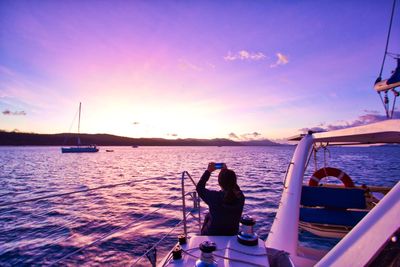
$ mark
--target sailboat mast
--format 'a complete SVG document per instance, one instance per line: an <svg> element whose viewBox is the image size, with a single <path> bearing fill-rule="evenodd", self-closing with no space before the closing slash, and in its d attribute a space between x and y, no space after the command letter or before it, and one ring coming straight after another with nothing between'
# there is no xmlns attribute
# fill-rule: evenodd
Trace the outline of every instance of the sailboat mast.
<svg viewBox="0 0 400 267"><path fill-rule="evenodd" d="M78 126L78 135L80 132L80 124L81 110L81 103L80 101L79 107L79 111Z"/></svg>
<svg viewBox="0 0 400 267"><path fill-rule="evenodd" d="M79 110L78 125L78 146L81 144L80 139L80 135L79 137L80 133L80 124L81 110L81 102L80 102L79 106Z"/></svg>

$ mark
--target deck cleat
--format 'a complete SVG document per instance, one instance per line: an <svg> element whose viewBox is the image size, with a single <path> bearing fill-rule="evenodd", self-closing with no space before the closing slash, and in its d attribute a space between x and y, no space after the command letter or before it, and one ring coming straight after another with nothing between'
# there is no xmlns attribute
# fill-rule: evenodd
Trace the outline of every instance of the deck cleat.
<svg viewBox="0 0 400 267"><path fill-rule="evenodd" d="M176 245L172 251L173 260L178 260L182 259L182 249L180 245Z"/></svg>
<svg viewBox="0 0 400 267"><path fill-rule="evenodd" d="M187 240L185 235L183 234L182 234L178 236L178 241L180 245L183 245L187 243Z"/></svg>

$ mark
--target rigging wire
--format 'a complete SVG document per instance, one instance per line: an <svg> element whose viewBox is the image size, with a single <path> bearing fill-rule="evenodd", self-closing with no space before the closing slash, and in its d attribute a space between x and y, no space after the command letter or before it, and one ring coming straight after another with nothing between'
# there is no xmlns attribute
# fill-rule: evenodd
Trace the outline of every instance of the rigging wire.
<svg viewBox="0 0 400 267"><path fill-rule="evenodd" d="M20 220L18 221L18 225L22 225L25 223L31 223L33 219L34 220L41 219L48 219L48 214L52 212L55 212L59 210L59 207L54 207L53 209L49 209L44 212L40 213L32 214L26 214L26 218L24 220ZM49 237L68 227L66 226L68 226L75 223L78 219L68 219L64 224L56 226L56 228L52 229L47 237ZM9 211L6 211L0 214L1 215L18 211L19 210L13 210ZM41 229L37 229L39 230L29 233L34 235L40 233ZM42 210L44 207L49 206L46 204L41 206L37 207L38 210ZM102 227L107 225L107 223L105 223L101 225L98 227ZM59 200L64 201L64 197ZM114 183L113 187L117 186ZM123 186L126 183L122 183ZM103 189L101 188L95 188L98 189ZM0 231L1 234L3 232L1 231ZM110 228L109 226L107 229Z"/></svg>
<svg viewBox="0 0 400 267"><path fill-rule="evenodd" d="M391 15L389 26L389 28L387 36L385 50L381 67L380 71L379 76L377 79L376 83L380 81L381 81L382 78L381 78L383 70L385 64L385 60L388 53L387 51L390 38L392 25L393 21L394 13L396 2L398 0L393 0L393 3Z"/></svg>
<svg viewBox="0 0 400 267"><path fill-rule="evenodd" d="M178 198L179 199L175 199L168 203L156 209L149 213L148 213L137 219L124 226L118 228L104 235L90 243L68 254L52 263L50 266L54 266L59 263L68 258L92 246L109 237L116 233L127 229L136 223L149 216L153 214L159 210L167 206L180 199Z"/></svg>
<svg viewBox="0 0 400 267"><path fill-rule="evenodd" d="M80 220L78 219L70 221L69 222L57 228L44 238L48 239L52 239L53 242L50 243L50 245L58 244L60 242L65 242L76 236L76 234L82 235L86 235L91 234L93 230L89 229L80 233L73 233L68 236L69 237L61 236L57 238L56 238L59 233L57 232L63 229L68 225L74 224L77 220L78 222ZM122 223L115 225L109 225L109 223L105 221L105 222L97 226L96 225L96 229L102 229L103 232L113 231L124 227L123 223ZM125 214L121 216L120 215L120 219L115 219L116 222L122 222ZM22 249L27 246L23 246L18 248ZM144 245L146 244L142 243L140 244ZM180 199L175 199L178 200Z"/></svg>
<svg viewBox="0 0 400 267"><path fill-rule="evenodd" d="M70 192L63 193L44 196L34 198L11 202L4 203L0 203L0 207L12 207L18 204L23 203L34 202L46 199L69 195L79 193L97 190L116 187L119 186L128 185L130 186L136 182L140 182L152 180L156 179L160 179L162 177L153 177L144 179L131 181L115 184L110 184L97 187L93 188L87 188L83 190L78 190ZM56 206L55 208L46 210L45 212L34 214L26 214L27 217L23 221L18 221L18 225L22 225L26 223L31 223L33 218L36 220L41 218L45 220L49 217L45 216L45 215L58 210ZM71 219L66 221L63 225L59 225L52 229L45 238L49 238L56 235L64 229L69 229L69 225L76 223L79 219ZM103 223L98 227L105 227L104 230L111 230L113 231L117 229L122 227L122 225L108 225L108 223ZM57 238L53 240L52 245L62 240L66 241L76 235L73 234L67 238L63 237ZM18 212L18 209L12 209L0 213L1 216L8 215L9 212L11 216L13 212ZM32 235L40 234L42 231L41 227L29 233ZM36 208L42 209L48 206L48 204L44 204ZM23 240L22 238L19 240L14 240L18 242ZM82 234L88 233L90 231L86 231ZM60 200L64 201L64 198L60 198ZM178 198L173 201L180 200Z"/></svg>
<svg viewBox="0 0 400 267"><path fill-rule="evenodd" d="M141 221L146 217L156 212L162 208L164 208L179 200L181 198L176 198L170 202L145 215L124 226L122 225L108 225L108 223L103 223L98 227L102 227L106 226L105 229L110 232L93 241L93 242L77 250L72 252L53 263L50 265L53 265L87 248L112 235L119 232L127 229L135 223ZM78 190L70 192L62 193L22 200L13 202L1 203L0 206L11 206L22 203L33 202L45 199L63 196L72 194L85 192L124 185L132 185L134 182L147 181L155 179L159 179L161 177L154 177L140 180L130 181L122 183L105 185L93 188L87 188L83 190ZM68 220L65 224L52 229L46 237L48 240L50 237L54 237L59 233L56 233L64 229L68 229L68 225L75 223L76 220ZM76 234L73 234L65 239L65 237L54 238L51 244L55 244L63 240L65 241L73 237ZM40 214L35 214L35 216L40 217L46 218L44 215L52 211L57 209L52 209ZM38 231L35 231L31 234L40 234L42 230L38 229ZM173 231L171 230L168 235L161 239L157 244L158 244L169 235ZM173 227L175 228L181 224L181 221ZM47 206L46 204L41 207ZM185 194L188 195L189 193Z"/></svg>
<svg viewBox="0 0 400 267"><path fill-rule="evenodd" d="M10 207L12 208L5 210L7 209L1 210L0 215L1 216L13 215L11 214L13 213L22 211L16 208L14 208ZM43 205L41 206L36 207L38 208L42 208L48 205ZM23 208L25 207L20 207ZM30 214L25 214L28 215Z"/></svg>
<svg viewBox="0 0 400 267"><path fill-rule="evenodd" d="M3 203L0 203L0 207L10 206L13 205L30 202L46 199L63 196L79 193L92 191L101 189L117 187L117 186L126 185L132 185L136 182L140 182L163 178L161 177L154 177L152 178L148 178L140 180L133 180L126 182L114 184L108 184L92 188L88 188L80 190L73 191L62 193L55 194L44 196L28 199L22 200Z"/></svg>
<svg viewBox="0 0 400 267"><path fill-rule="evenodd" d="M56 239L51 238L56 237L59 233L59 232L70 228L68 227L74 224L81 219L77 218L79 219L73 219L71 218L64 223L56 226L48 232L48 235L46 235L46 239L53 239L53 244L57 243L59 241L66 241L74 237L75 233L66 238L65 237L61 237ZM109 225L109 223L105 222L97 226L97 228L101 228L105 231L114 230L114 228L120 227L123 225ZM33 217L37 217L41 218L45 220L49 217L44 215L47 215L50 211L40 214L34 214ZM22 221L18 221L18 225L22 225L25 223L32 223L32 216L29 217ZM40 233L41 233L41 229L37 229L37 230L30 233L28 234L33 235ZM90 229L87 231L85 231L79 234L83 235L87 234L91 231ZM122 221L123 216L121 216L121 220L115 220L118 221ZM57 208L56 207L53 211L57 210ZM5 231L0 231L1 234Z"/></svg>
<svg viewBox="0 0 400 267"><path fill-rule="evenodd" d="M73 126L75 123L76 118L79 112L79 110L77 110L72 121L68 131L68 133L71 133L71 130ZM69 137L67 136L65 136L63 143L64 145Z"/></svg>
<svg viewBox="0 0 400 267"><path fill-rule="evenodd" d="M138 258L136 261L131 264L131 266L134 266L143 259L145 255L146 255L154 249L166 238L175 230L176 230L177 227L182 224L183 220L183 219L177 223L172 229L159 240L147 250L144 254L139 257Z"/></svg>
<svg viewBox="0 0 400 267"><path fill-rule="evenodd" d="M393 53L387 51L390 39L392 24L393 24L394 12L397 0L393 0L393 4L392 9L389 26L388 32L386 40L385 50L379 75L375 82L375 84L382 81L382 76L383 70L385 63L386 58L388 55L394 57L399 57L400 55ZM385 110L387 118L391 118L393 115L394 107L394 105L390 115L389 106L389 100L388 95L386 90L384 98L382 97L381 92L380 90L378 93ZM395 94L395 100L396 98L396 92Z"/></svg>
<svg viewBox="0 0 400 267"><path fill-rule="evenodd" d="M116 184L108 184L92 188L87 188L80 190L37 197L4 203L0 203L0 207L6 208L9 207L13 209L2 212L7 213L17 211L12 207L21 207L16 205L22 203L36 202L38 203L42 200L52 198L61 197L60 200L66 200L61 196L65 196L80 193L120 186L131 186L138 182L143 182L163 178L161 177L155 177L151 178L147 178L138 180L133 180ZM139 222L149 215L153 214L162 208L164 208L181 199L179 198L175 198L170 202L149 213L145 214L127 225L110 225L107 223L100 224L99 227L104 227L104 230L111 231L83 247L79 248L77 251L73 251L50 265L53 265L89 247L114 234L127 229L136 223ZM51 236L52 241L49 245L68 240L74 237L76 233L65 233L68 235L63 234L58 238L56 238L60 231L68 230L70 225L75 223L79 219L71 219L66 221L63 225L59 225L52 229L50 231L46 237L48 240ZM35 217L41 217L46 218L46 214L53 211L57 211L57 207L53 209L49 209L45 212L39 214L35 214ZM41 229L38 229L32 233L34 235L43 233ZM22 223L28 222L29 217L33 214L27 214L28 218ZM40 206L42 209L49 205L45 204ZM21 247L29 247L28 243ZM84 231L83 235L89 231ZM17 240L18 242L22 240Z"/></svg>
<svg viewBox="0 0 400 267"><path fill-rule="evenodd" d="M399 98L400 94L400 93L393 88L392 91L394 95L393 103L391 111L391 118L393 118L393 117L395 106L396 100L398 96Z"/></svg>

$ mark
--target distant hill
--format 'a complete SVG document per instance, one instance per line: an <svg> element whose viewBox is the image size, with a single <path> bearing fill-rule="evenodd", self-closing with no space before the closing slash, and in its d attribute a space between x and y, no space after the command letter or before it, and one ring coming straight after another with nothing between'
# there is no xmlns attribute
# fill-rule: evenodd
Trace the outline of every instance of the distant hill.
<svg viewBox="0 0 400 267"><path fill-rule="evenodd" d="M272 146L281 145L268 140L238 142L227 139L176 139L150 138L134 138L124 137L106 134L80 134L81 143L86 145L93 144L100 146L183 146ZM0 131L0 146L72 146L77 144L77 135L69 133L53 134L42 134L28 133L10 132Z"/></svg>

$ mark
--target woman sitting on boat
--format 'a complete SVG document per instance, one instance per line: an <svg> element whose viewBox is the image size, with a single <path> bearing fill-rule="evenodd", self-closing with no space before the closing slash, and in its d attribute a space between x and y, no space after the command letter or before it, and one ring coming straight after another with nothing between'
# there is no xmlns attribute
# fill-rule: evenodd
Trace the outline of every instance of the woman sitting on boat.
<svg viewBox="0 0 400 267"><path fill-rule="evenodd" d="M224 163L218 176L218 182L222 190L218 191L206 189L205 186L210 177L212 172L216 170L215 163L212 162L208 164L207 169L202 176L196 187L196 190L201 198L209 207L209 212L206 216L201 231L201 235L214 235L225 236L236 235L239 230L239 224L243 209L245 198L237 183L237 178L234 171L228 169Z"/></svg>

